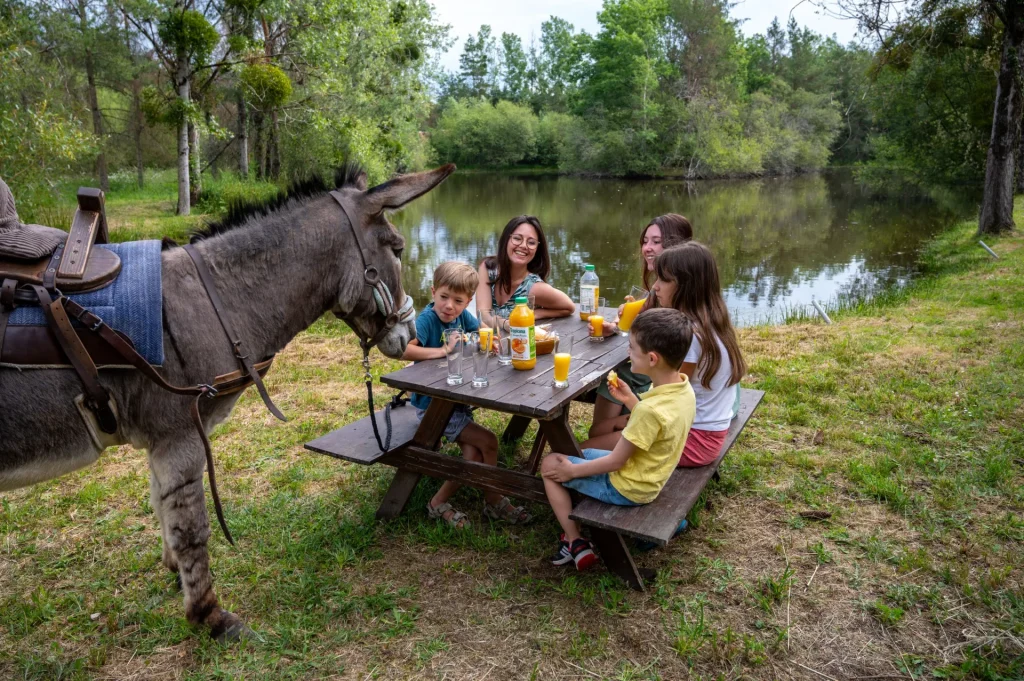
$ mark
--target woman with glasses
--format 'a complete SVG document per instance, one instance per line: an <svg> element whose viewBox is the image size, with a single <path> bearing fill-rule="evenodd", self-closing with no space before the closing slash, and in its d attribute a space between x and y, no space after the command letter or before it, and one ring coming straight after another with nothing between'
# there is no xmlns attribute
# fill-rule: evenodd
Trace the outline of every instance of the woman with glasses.
<svg viewBox="0 0 1024 681"><path fill-rule="evenodd" d="M543 319L570 316L574 311L574 305L568 296L545 282L550 270L550 259L545 235L540 222L536 217L523 215L510 220L501 234L496 255L485 258L479 267L480 283L476 294L478 307L484 323L495 326L495 315L499 318L503 330L507 330L509 315L514 307L516 297L534 297L535 319Z"/></svg>

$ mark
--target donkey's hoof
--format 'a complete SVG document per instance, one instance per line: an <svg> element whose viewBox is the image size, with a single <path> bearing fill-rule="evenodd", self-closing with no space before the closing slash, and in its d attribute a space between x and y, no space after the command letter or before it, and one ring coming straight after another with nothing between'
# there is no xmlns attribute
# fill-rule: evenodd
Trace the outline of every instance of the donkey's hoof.
<svg viewBox="0 0 1024 681"><path fill-rule="evenodd" d="M214 639L221 644L230 644L245 640L250 640L259 639L258 635L241 620L237 619Z"/></svg>

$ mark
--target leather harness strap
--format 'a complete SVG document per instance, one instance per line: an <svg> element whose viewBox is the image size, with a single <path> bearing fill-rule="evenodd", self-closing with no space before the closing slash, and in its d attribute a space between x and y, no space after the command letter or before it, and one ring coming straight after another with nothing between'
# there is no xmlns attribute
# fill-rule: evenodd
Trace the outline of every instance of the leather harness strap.
<svg viewBox="0 0 1024 681"><path fill-rule="evenodd" d="M42 278L45 289L50 292L56 292L56 284L57 272L59 268L65 243L62 243L56 247L44 272Z"/></svg>
<svg viewBox="0 0 1024 681"><path fill-rule="evenodd" d="M17 282L12 279L4 279L0 288L0 359L3 355L3 349L9 318L14 309L14 297L17 286Z"/></svg>
<svg viewBox="0 0 1024 681"><path fill-rule="evenodd" d="M212 276L202 256L190 243L183 247L194 264L217 317L232 346L235 356L248 376L256 386L261 398L268 409L275 417L282 421L288 420L273 402L259 374L255 369L251 358L242 351L242 340L233 330L224 312L224 307L218 293Z"/></svg>
<svg viewBox="0 0 1024 681"><path fill-rule="evenodd" d="M97 368L72 326L63 306L61 298L54 300L43 286L33 286L49 324L63 351L78 375L87 395L87 405L96 416L100 429L107 434L116 433L118 426L116 417L109 405L109 392L100 384Z"/></svg>

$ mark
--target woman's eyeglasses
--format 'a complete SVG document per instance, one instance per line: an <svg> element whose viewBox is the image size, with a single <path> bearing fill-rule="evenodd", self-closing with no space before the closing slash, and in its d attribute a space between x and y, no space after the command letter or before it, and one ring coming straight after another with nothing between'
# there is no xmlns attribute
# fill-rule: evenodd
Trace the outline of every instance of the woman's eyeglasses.
<svg viewBox="0 0 1024 681"><path fill-rule="evenodd" d="M538 240L532 238L524 239L523 235L515 234L510 237L510 241L513 245L518 246L522 245L525 242L528 247L532 249L536 249L539 244Z"/></svg>

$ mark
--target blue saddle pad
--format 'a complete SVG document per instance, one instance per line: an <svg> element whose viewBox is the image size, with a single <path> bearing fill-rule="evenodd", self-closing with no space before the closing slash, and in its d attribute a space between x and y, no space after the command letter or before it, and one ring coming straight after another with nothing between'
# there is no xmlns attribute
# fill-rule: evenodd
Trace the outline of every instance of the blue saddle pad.
<svg viewBox="0 0 1024 681"><path fill-rule="evenodd" d="M70 294L67 296L100 317L110 326L130 338L137 352L151 364L161 366L164 360L162 314L161 242L156 240L101 245L121 258L122 268L114 282L99 290L78 294ZM9 318L9 325L46 326L44 312L38 307L18 307Z"/></svg>

